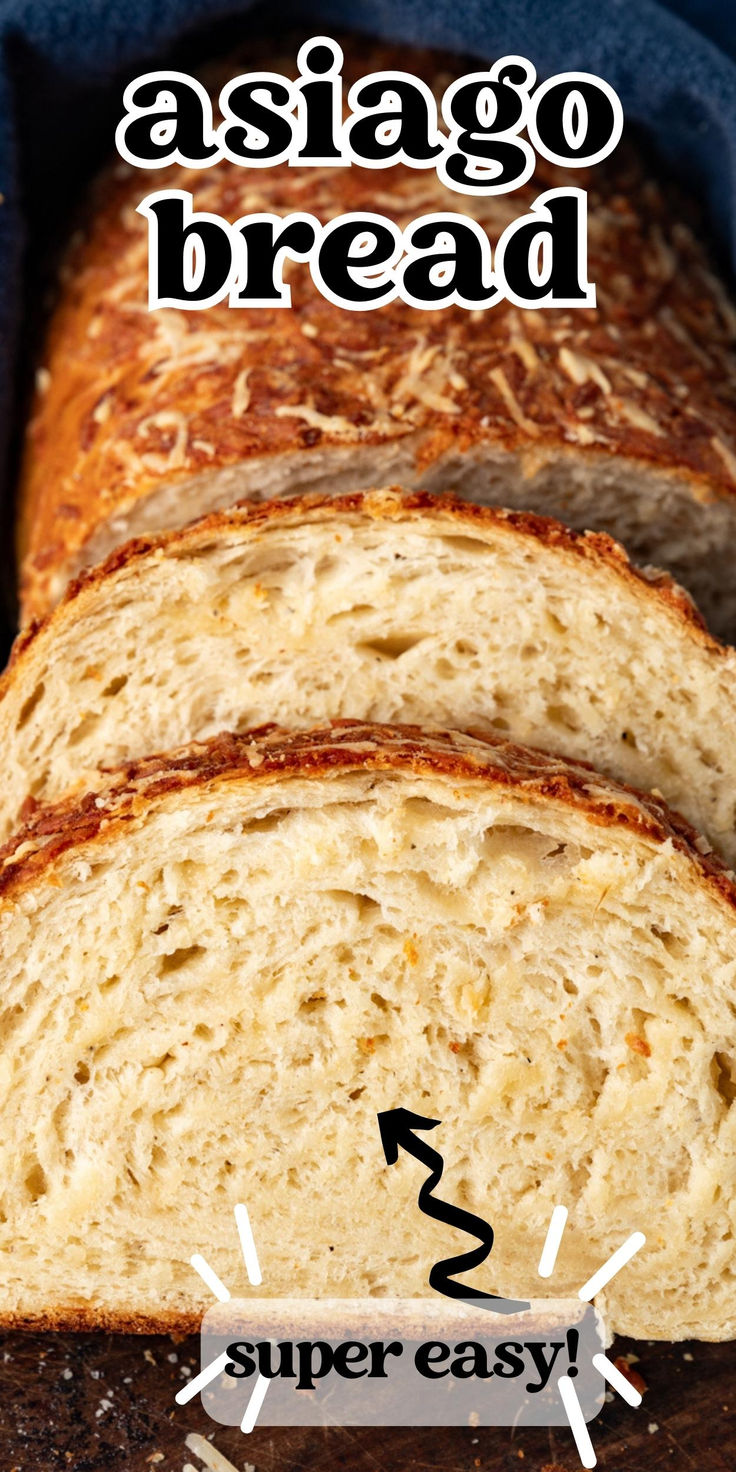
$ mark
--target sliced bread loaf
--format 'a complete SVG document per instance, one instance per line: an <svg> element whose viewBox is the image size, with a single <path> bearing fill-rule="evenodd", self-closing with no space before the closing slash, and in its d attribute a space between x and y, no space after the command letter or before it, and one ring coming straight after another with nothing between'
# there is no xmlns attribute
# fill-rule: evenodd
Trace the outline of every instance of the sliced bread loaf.
<svg viewBox="0 0 736 1472"><path fill-rule="evenodd" d="M572 1294L635 1229L646 1231L646 1248L609 1286L605 1307L611 1329L648 1337L736 1336L736 1081L736 892L732 880L663 806L567 763L505 743L403 729L350 724L305 735L264 732L218 740L121 771L77 805L42 811L0 859L0 930L2 1142L0 1272L4 1323L138 1328L195 1326L207 1297L188 1260L200 1250L234 1293L244 1284L231 1210L242 1199L251 1211L267 1295L422 1295L432 1263L469 1242L417 1211L423 1169L410 1159L386 1168L375 1114L398 1105L442 1119L443 1193L491 1221L497 1239L480 1287L522 1298L539 1289L536 1269L552 1207L563 1202L571 1215L550 1289Z"/></svg>
<svg viewBox="0 0 736 1472"><path fill-rule="evenodd" d="M731 552L736 532L734 309L683 213L651 180L650 172L622 148L606 163L581 175L541 162L537 176L520 190L489 198L458 196L439 182L434 170L294 167L244 169L226 161L201 171L177 167L145 173L118 163L99 187L68 259L39 379L20 492L20 552L24 619L56 603L68 579L133 535L174 527L246 496L261 499L309 489L334 492L398 480L435 491L452 487L471 499L547 512L580 528L604 529L619 537L638 560L667 567L689 587L717 633L736 638L736 597ZM588 190L589 278L598 287L596 308L522 311L507 303L472 313L459 307L423 312L395 301L374 312L345 311L318 294L303 264L289 267L292 310L219 306L188 313L166 308L149 312L146 222L136 209L144 194L169 187L192 192L195 208L236 220L246 214L307 212L322 220L368 209L407 225L421 215L470 210L495 243L510 220L524 214L542 190L574 183ZM345 42L345 86L373 70L398 68L422 76L440 93L464 66L460 60L360 40ZM289 55L268 57L269 70L294 73L296 44Z"/></svg>
<svg viewBox="0 0 736 1472"><path fill-rule="evenodd" d="M94 786L97 769L268 720L302 727L334 716L493 728L522 741L573 757L643 788L656 788L736 864L736 654L710 639L688 599L667 577L634 571L620 547L602 534L576 535L554 521L427 496L388 491L277 504L216 514L187 530L133 543L75 586L41 628L21 638L0 689L0 747L4 753L0 817L6 836L28 801L53 801L70 788Z"/></svg>

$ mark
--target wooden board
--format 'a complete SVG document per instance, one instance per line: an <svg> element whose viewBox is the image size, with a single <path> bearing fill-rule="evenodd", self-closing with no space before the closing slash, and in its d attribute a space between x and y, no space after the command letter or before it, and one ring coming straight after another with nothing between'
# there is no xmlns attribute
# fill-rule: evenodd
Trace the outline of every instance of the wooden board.
<svg viewBox="0 0 736 1472"><path fill-rule="evenodd" d="M151 1472L181 1472L187 1461L199 1470L204 1464L184 1444L192 1431L204 1435L241 1471L250 1466L257 1472L432 1472L577 1472L580 1462L570 1433L563 1430L460 1429L447 1431L402 1429L257 1429L249 1436L213 1424L203 1412L198 1399L183 1409L174 1404L175 1393L199 1367L197 1338L176 1342L167 1337L0 1335L2 1382L0 1397L0 1472ZM614 1472L736 1472L736 1345L650 1345L621 1340L608 1352L612 1355L637 1354L634 1369L648 1385L640 1408L635 1412L616 1398L590 1427L599 1467Z"/></svg>

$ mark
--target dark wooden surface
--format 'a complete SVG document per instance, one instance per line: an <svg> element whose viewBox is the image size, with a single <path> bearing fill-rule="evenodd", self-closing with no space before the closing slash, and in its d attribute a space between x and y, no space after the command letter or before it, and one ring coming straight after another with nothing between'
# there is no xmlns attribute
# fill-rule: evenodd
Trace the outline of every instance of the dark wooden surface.
<svg viewBox="0 0 736 1472"><path fill-rule="evenodd" d="M200 1459L185 1447L187 1434L203 1433L242 1472L247 1465L261 1472L477 1472L577 1472L580 1462L570 1433L560 1429L511 1431L504 1429L413 1430L257 1429L249 1436L213 1424L203 1412L198 1398L182 1409L173 1403L176 1392L199 1367L198 1341L97 1335L11 1335L0 1336L0 1472L161 1472L179 1472L187 1462L201 1469ZM589 1427L601 1468L614 1472L736 1472L736 1345L651 1345L619 1340L609 1354L637 1353L638 1361L633 1367L648 1385L640 1408L634 1411L616 1398Z"/></svg>

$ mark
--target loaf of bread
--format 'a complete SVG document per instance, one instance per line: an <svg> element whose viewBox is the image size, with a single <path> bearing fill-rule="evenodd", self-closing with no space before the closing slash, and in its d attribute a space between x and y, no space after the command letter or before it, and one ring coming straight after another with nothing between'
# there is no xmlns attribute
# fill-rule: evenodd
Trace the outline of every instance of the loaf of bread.
<svg viewBox="0 0 736 1472"><path fill-rule="evenodd" d="M531 1294L552 1207L567 1204L570 1216L551 1289L572 1295L633 1230L646 1232L646 1247L610 1284L604 1306L610 1329L651 1338L735 1336L736 1124L733 1040L736 1015L736 891L732 879L664 806L573 765L503 741L349 723L300 735L269 731L219 739L120 770L84 801L41 811L0 858L2 1161L0 1245L1 1318L5 1323L138 1328L195 1327L208 1298L188 1259L200 1250L234 1295L245 1286L231 1209L248 1204L268 1296L426 1295L433 1262L474 1244L418 1212L417 1193L426 1173L410 1158L388 1170L380 1142L376 1113L401 1105L443 1121L434 1141L447 1161L441 1192L492 1222L496 1246L476 1285L515 1297Z"/></svg>
<svg viewBox="0 0 736 1472"><path fill-rule="evenodd" d="M24 619L43 612L60 598L68 579L132 536L177 526L244 497L263 499L310 489L331 492L399 481L434 491L451 487L470 499L550 513L580 529L604 529L619 537L638 561L667 567L687 586L720 636L736 638L736 594L731 551L736 535L735 372L730 346L736 314L689 225L631 156L621 148L610 162L580 175L545 164L523 189L487 199L447 191L432 170L276 166L252 171L227 162L199 171L176 167L145 175L120 162L101 184L70 252L38 382L20 491L19 551ZM247 213L307 211L322 220L368 208L406 225L422 214L466 210L477 217L494 243L510 220L523 214L542 189L575 182L589 190L589 277L597 286L597 308L521 311L506 302L482 313L455 308L423 312L398 301L372 312L346 312L319 295L305 266L291 264L292 310L215 307L201 311L147 310L147 225L136 208L144 194L164 187L191 191L195 207L234 221ZM463 64L426 53L371 45L363 39L346 44L345 86L374 69L396 67L425 76L440 92ZM296 51L269 59L270 70L294 73Z"/></svg>
<svg viewBox="0 0 736 1472"><path fill-rule="evenodd" d="M185 743L271 721L299 727L338 716L497 729L521 741L583 760L640 788L656 788L736 864L736 652L714 643L686 596L667 577L635 571L619 546L602 534L577 535L548 519L394 490L276 503L214 514L188 529L133 543L74 585L50 618L20 640L0 690L0 748L3 752L0 830L7 836L31 802L55 800L71 788L95 786L97 770Z"/></svg>

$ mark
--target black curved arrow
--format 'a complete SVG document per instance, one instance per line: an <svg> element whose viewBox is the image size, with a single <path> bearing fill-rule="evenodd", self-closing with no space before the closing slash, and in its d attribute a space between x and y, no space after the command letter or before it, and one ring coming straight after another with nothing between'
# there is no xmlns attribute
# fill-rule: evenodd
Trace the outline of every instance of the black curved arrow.
<svg viewBox="0 0 736 1472"><path fill-rule="evenodd" d="M412 1130L432 1130L441 1122L400 1107L377 1114L384 1155L389 1166L396 1162L400 1148L412 1155L429 1169L430 1174L419 1191L418 1204L423 1213L443 1223L474 1235L480 1239L480 1245L476 1248L436 1263L429 1274L429 1286L439 1293L454 1299L471 1300L493 1312L508 1314L522 1312L530 1308L529 1301L509 1300L457 1282L452 1275L478 1267L490 1254L494 1239L493 1228L481 1218L455 1205L435 1199L433 1193L440 1181L444 1167L443 1157L425 1142L414 1135Z"/></svg>

